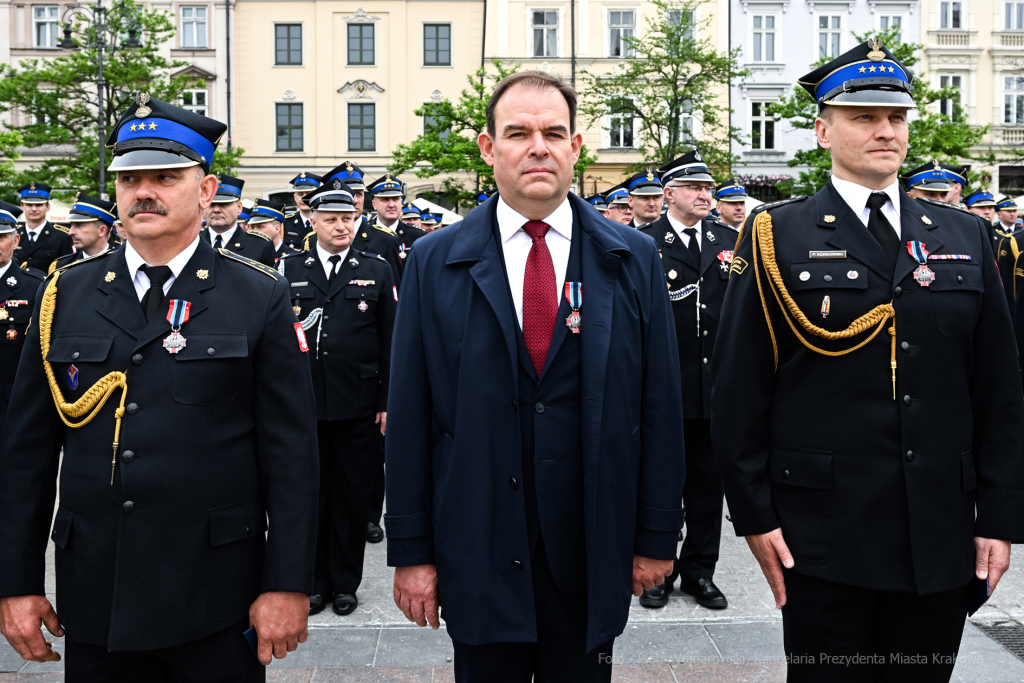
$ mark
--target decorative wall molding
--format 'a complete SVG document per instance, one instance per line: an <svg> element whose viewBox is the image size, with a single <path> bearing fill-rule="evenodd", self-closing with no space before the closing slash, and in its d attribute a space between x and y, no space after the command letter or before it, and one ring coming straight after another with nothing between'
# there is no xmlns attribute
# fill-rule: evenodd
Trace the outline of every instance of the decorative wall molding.
<svg viewBox="0 0 1024 683"><path fill-rule="evenodd" d="M374 82L369 82L360 78L360 80L349 82L340 87L337 92L341 93L348 100L358 100L362 99L375 101L379 98L379 94L386 90Z"/></svg>
<svg viewBox="0 0 1024 683"><path fill-rule="evenodd" d="M374 15L368 15L364 9L360 8L353 14L342 18L348 23L370 23L380 21L381 17Z"/></svg>

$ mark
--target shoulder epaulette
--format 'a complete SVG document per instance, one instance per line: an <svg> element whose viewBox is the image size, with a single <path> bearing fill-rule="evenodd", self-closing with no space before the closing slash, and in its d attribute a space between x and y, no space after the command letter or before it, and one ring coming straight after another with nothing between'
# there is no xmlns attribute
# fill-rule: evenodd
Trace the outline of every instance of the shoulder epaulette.
<svg viewBox="0 0 1024 683"><path fill-rule="evenodd" d="M971 213L957 205L921 197L918 197L917 200L935 206L948 209L955 209L964 213Z"/></svg>
<svg viewBox="0 0 1024 683"><path fill-rule="evenodd" d="M69 234L69 228L56 224L52 224L53 227L59 231L60 231L66 234Z"/></svg>
<svg viewBox="0 0 1024 683"><path fill-rule="evenodd" d="M62 273L72 268L86 263L90 263L98 260L112 253L117 250L113 248L109 248L94 257L74 261L66 265L56 268L55 270L48 274L48 276L52 274L52 272L58 272Z"/></svg>
<svg viewBox="0 0 1024 683"><path fill-rule="evenodd" d="M381 256L377 254L370 252L356 250L358 254L364 257L378 260L387 263L387 260Z"/></svg>
<svg viewBox="0 0 1024 683"><path fill-rule="evenodd" d="M261 232L254 230L250 230L252 231L247 231L249 235L253 235L268 241L272 241L270 237L267 236Z"/></svg>
<svg viewBox="0 0 1024 683"><path fill-rule="evenodd" d="M713 222L717 226L734 232L738 232L738 230L716 218L709 216L704 219Z"/></svg>
<svg viewBox="0 0 1024 683"><path fill-rule="evenodd" d="M757 212L795 202L802 201L808 198L806 195L798 195L786 199L760 205L754 208L753 212Z"/></svg>
<svg viewBox="0 0 1024 683"><path fill-rule="evenodd" d="M31 276L36 278L40 280L45 280L48 274L38 269L30 267L23 268L23 273Z"/></svg>
<svg viewBox="0 0 1024 683"><path fill-rule="evenodd" d="M396 233L392 230L388 228L378 225L375 223L371 226L375 229L391 236L394 236Z"/></svg>
<svg viewBox="0 0 1024 683"><path fill-rule="evenodd" d="M278 278L278 272L274 269L224 248L217 250L221 255L230 259L249 266L267 275L276 281Z"/></svg>
<svg viewBox="0 0 1024 683"><path fill-rule="evenodd" d="M51 274L56 268L58 263L59 259L55 259L49 266L47 271L47 275ZM28 271L27 267L25 270Z"/></svg>

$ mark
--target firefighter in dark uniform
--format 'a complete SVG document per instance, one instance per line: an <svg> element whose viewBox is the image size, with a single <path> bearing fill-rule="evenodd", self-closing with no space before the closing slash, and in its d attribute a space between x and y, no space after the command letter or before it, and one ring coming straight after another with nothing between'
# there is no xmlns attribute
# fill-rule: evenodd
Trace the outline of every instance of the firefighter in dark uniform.
<svg viewBox="0 0 1024 683"><path fill-rule="evenodd" d="M69 213L69 233L76 249L75 253L61 257L53 262L47 270L48 274L61 267L99 255L111 248L110 236L114 231L113 225L116 220L116 207L114 203L79 193Z"/></svg>
<svg viewBox="0 0 1024 683"><path fill-rule="evenodd" d="M249 233L238 224L238 218L242 210L241 194L245 181L218 173L218 184L217 193L212 203L206 212L207 225L201 232L201 237L209 242L214 249L224 248L272 268L275 264L275 252L273 244L266 236L258 232Z"/></svg>
<svg viewBox="0 0 1024 683"><path fill-rule="evenodd" d="M815 126L818 144L831 151L832 177L817 194L759 206L745 222L731 271L713 363L712 435L735 533L745 537L781 607L789 681L898 681L905 683L948 681L953 671L968 611L982 602L1009 566L1010 543L1024 541L1024 404L1011 323L983 219L951 205L912 197L900 190L897 177L909 144L908 110L914 107L912 75L874 38L802 78L800 83L820 104Z"/></svg>
<svg viewBox="0 0 1024 683"><path fill-rule="evenodd" d="M213 198L218 182L207 170L226 125L141 94L115 125L107 142L127 241L121 248L59 269L47 278L29 329L11 400L20 418L7 423L0 460L0 630L22 657L38 662L60 660L39 629L65 637L66 680L111 683L145 681L262 682L272 657L282 658L305 640L315 554L318 465L315 443L314 397L303 334L290 307L288 283L273 270L199 238L202 211ZM56 614L44 594L46 537L56 544ZM245 640L253 635L259 661Z"/></svg>
<svg viewBox="0 0 1024 683"><path fill-rule="evenodd" d="M694 597L699 605L712 609L725 609L728 600L712 580L719 555L723 506L723 491L711 439L711 361L734 248L738 232L708 215L713 201L714 179L699 153L694 149L658 170L669 209L664 217L639 229L657 241L674 314L682 377L685 453L687 474L683 497L686 513L686 535L673 571L664 584L644 593L639 600L644 607L661 607L666 605L676 577L680 577L680 589Z"/></svg>
<svg viewBox="0 0 1024 683"><path fill-rule="evenodd" d="M336 189L328 175L323 186L309 195L315 235L308 250L282 258L277 269L288 279L294 311L307 333L316 403L317 433L320 456L320 500L314 593L310 597L310 614L320 612L330 600L335 614L351 614L359 604L356 593L361 582L368 516L379 458L378 443L385 430L392 335L398 296L391 268L381 257L352 247L356 207L346 185Z"/></svg>
<svg viewBox="0 0 1024 683"><path fill-rule="evenodd" d="M405 223L402 219L403 214L402 203L404 196L404 188L401 182L385 175L372 183L366 190L371 196L371 200L376 213L375 227L391 230L396 239L400 268L404 268L404 264L415 241L427 233L423 230Z"/></svg>
<svg viewBox="0 0 1024 683"><path fill-rule="evenodd" d="M247 227L251 231L257 231L271 240L275 250L275 265L282 256L293 254L299 251L289 247L283 240L283 225L285 217L283 204L271 200L257 199L253 205Z"/></svg>
<svg viewBox="0 0 1024 683"><path fill-rule="evenodd" d="M631 227L638 228L658 220L664 203L664 194L661 180L653 169L649 168L632 176L624 182L628 192L628 202L633 214Z"/></svg>
<svg viewBox="0 0 1024 683"><path fill-rule="evenodd" d="M982 217L991 225L995 219L995 208L997 204L994 197L991 192L983 189L979 189L971 193L966 197L965 202L968 211Z"/></svg>
<svg viewBox="0 0 1024 683"><path fill-rule="evenodd" d="M50 208L49 200L52 188L45 184L33 182L21 187L18 191L25 222L19 227L20 243L17 247L17 257L22 268L32 267L45 272L51 263L61 256L73 253L73 244L66 227L56 225L46 219L46 215Z"/></svg>
<svg viewBox="0 0 1024 683"><path fill-rule="evenodd" d="M297 211L294 215L287 216L284 225L284 241L291 249L298 250L302 249L304 238L312 231L311 220L311 213L308 205L304 200L305 196L320 186L321 176L303 171L291 180L292 189Z"/></svg>
<svg viewBox="0 0 1024 683"><path fill-rule="evenodd" d="M32 268L22 268L14 255L20 239L17 220L22 213L21 209L5 202L0 202L0 330L4 334L0 339L0 381L3 391L3 397L0 403L0 435L9 408L15 377L27 330L35 305L37 291L45 276L43 272Z"/></svg>
<svg viewBox="0 0 1024 683"><path fill-rule="evenodd" d="M607 201L603 194L596 194L583 198L604 216L606 216L608 207L607 206Z"/></svg>
<svg viewBox="0 0 1024 683"><path fill-rule="evenodd" d="M952 188L944 171L937 161L934 160L904 174L901 178L904 182L908 193L911 197L929 199L935 201L944 201L945 197Z"/></svg>
<svg viewBox="0 0 1024 683"><path fill-rule="evenodd" d="M713 213L721 222L738 231L741 227L746 216L746 201L748 197L743 186L734 178L715 187L714 198L717 203Z"/></svg>
<svg viewBox="0 0 1024 683"><path fill-rule="evenodd" d="M615 221L633 227L633 213L629 198L629 192L624 182L614 187L604 193L607 209L605 213L605 217Z"/></svg>
<svg viewBox="0 0 1024 683"><path fill-rule="evenodd" d="M1020 266L1019 257L1023 246L1021 243L1024 230L1016 224L1017 206L1014 200L1004 196L995 205L997 220L991 226L997 262L1008 300L1012 308L1015 307L1018 287L1018 282L1024 274L1024 270L1018 270Z"/></svg>

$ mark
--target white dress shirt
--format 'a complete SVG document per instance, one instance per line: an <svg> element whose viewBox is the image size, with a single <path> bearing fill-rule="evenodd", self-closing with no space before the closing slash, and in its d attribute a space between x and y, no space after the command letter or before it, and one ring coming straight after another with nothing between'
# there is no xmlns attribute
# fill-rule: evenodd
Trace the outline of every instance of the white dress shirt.
<svg viewBox="0 0 1024 683"><path fill-rule="evenodd" d="M870 214L870 208L866 206L868 198L875 191L855 183L832 176L831 181L835 188L865 226L867 226ZM900 218L900 190L898 181L894 181L891 185L880 191L887 195L889 200L882 206L881 211L884 216L900 238L902 237Z"/></svg>
<svg viewBox="0 0 1024 683"><path fill-rule="evenodd" d="M133 247L130 242L126 242L125 257L130 275L140 302L151 286L149 278L144 271L140 270L141 265L148 265ZM164 295L167 293L198 247L199 243L198 235L192 243L165 265L170 267L172 275L163 286Z"/></svg>
<svg viewBox="0 0 1024 683"><path fill-rule="evenodd" d="M237 229L237 223L236 225L221 233L216 232L211 228L208 230L211 246L213 246L217 236L221 236L222 240L222 248L227 248L230 241Z"/></svg>
<svg viewBox="0 0 1024 683"><path fill-rule="evenodd" d="M36 242L46 224L45 222L38 227L34 229L28 227L27 222L25 227L30 244Z"/></svg>
<svg viewBox="0 0 1024 683"><path fill-rule="evenodd" d="M523 291L527 258L534 242L522 228L529 220L514 210L499 196L496 212L504 260L518 321L521 328L523 319ZM556 288L553 294L557 303L563 290L571 243L573 215L570 203L567 197L552 213L542 221L551 226L544 238L554 266Z"/></svg>
<svg viewBox="0 0 1024 683"><path fill-rule="evenodd" d="M328 280L330 280L334 266L328 259L334 255L323 248L317 240L316 245L316 249ZM346 248L345 250L336 255L340 256L340 258L337 265L338 269L345 260L351 248Z"/></svg>
<svg viewBox="0 0 1024 683"><path fill-rule="evenodd" d="M13 261L13 257L8 263L0 267L0 279L2 279L4 275L9 269Z"/></svg>
<svg viewBox="0 0 1024 683"><path fill-rule="evenodd" d="M680 238L687 249L689 248L689 236L682 231L691 228L695 229L695 233L698 249L702 248L702 238L700 222L692 226L686 226L681 222L672 217L670 213L666 213L670 224L675 232Z"/></svg>
<svg viewBox="0 0 1024 683"><path fill-rule="evenodd" d="M998 224L999 228L1004 232L1013 233L1016 229L1016 224L1010 225L1006 224L999 220Z"/></svg>

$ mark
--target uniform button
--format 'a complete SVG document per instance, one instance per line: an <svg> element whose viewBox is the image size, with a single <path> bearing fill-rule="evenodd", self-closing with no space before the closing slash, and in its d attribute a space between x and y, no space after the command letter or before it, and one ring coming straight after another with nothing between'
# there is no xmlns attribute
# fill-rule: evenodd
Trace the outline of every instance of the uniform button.
<svg viewBox="0 0 1024 683"><path fill-rule="evenodd" d="M902 294L902 288L897 286L894 290L894 294L897 298L901 296Z"/></svg>
<svg viewBox="0 0 1024 683"><path fill-rule="evenodd" d="M126 406L126 410L128 414L136 414L138 411L138 405L135 403L130 403Z"/></svg>
<svg viewBox="0 0 1024 683"><path fill-rule="evenodd" d="M787 478L790 476L790 471L787 469L783 471L783 476Z"/></svg>
<svg viewBox="0 0 1024 683"><path fill-rule="evenodd" d="M708 335L708 331L706 330L702 332L703 336L707 336Z"/></svg>
<svg viewBox="0 0 1024 683"><path fill-rule="evenodd" d="M142 364L143 360L143 355L141 354L134 354L131 359L133 364L138 365Z"/></svg>
<svg viewBox="0 0 1024 683"><path fill-rule="evenodd" d="M321 338L327 338L328 336L328 334L327 333L323 333L321 336Z"/></svg>
<svg viewBox="0 0 1024 683"><path fill-rule="evenodd" d="M704 309L706 309L706 304L701 304L701 308Z"/></svg>
<svg viewBox="0 0 1024 683"><path fill-rule="evenodd" d="M912 451L908 451L906 455L906 458L908 462L912 462L914 460L915 456L915 455Z"/></svg>
<svg viewBox="0 0 1024 683"><path fill-rule="evenodd" d="M517 412L517 402L516 400L512 400L512 408L513 412Z"/></svg>
<svg viewBox="0 0 1024 683"><path fill-rule="evenodd" d="M247 535L251 535L252 531L251 527L249 526L248 525L245 529L245 534Z"/></svg>
<svg viewBox="0 0 1024 683"><path fill-rule="evenodd" d="M74 360L79 358L80 354L78 351L72 353L71 358Z"/></svg>
<svg viewBox="0 0 1024 683"><path fill-rule="evenodd" d="M216 352L215 348L211 347L207 349L207 353L209 356L213 356L217 353Z"/></svg>
<svg viewBox="0 0 1024 683"><path fill-rule="evenodd" d="M537 413L543 413L545 409L545 405L541 402L539 402L535 404L535 409Z"/></svg>
<svg viewBox="0 0 1024 683"><path fill-rule="evenodd" d="M963 276L958 276L957 279L958 283L962 283L961 284L965 281L964 280Z"/></svg>
<svg viewBox="0 0 1024 683"><path fill-rule="evenodd" d="M327 315L323 315L322 318L325 321L329 320L329 316Z"/></svg>
<svg viewBox="0 0 1024 683"><path fill-rule="evenodd" d="M911 397L909 395L905 395L903 399L905 405L911 405L912 401Z"/></svg>
<svg viewBox="0 0 1024 683"><path fill-rule="evenodd" d="M134 460L135 456L134 452L130 450L125 450L122 454L122 461L125 463L130 463Z"/></svg>
<svg viewBox="0 0 1024 683"><path fill-rule="evenodd" d="M122 505L122 509L125 514L129 514L133 512L135 508L134 502L130 501L125 501Z"/></svg>
<svg viewBox="0 0 1024 683"><path fill-rule="evenodd" d="M517 560L513 560L512 565L513 569L517 570L521 570L523 569L523 565L521 561Z"/></svg>
<svg viewBox="0 0 1024 683"><path fill-rule="evenodd" d="M320 355L325 356L329 354L327 353L329 352L325 351Z"/></svg>
<svg viewBox="0 0 1024 683"><path fill-rule="evenodd" d="M513 477L509 477L509 484L512 490L517 490L518 484L517 480Z"/></svg>
<svg viewBox="0 0 1024 683"><path fill-rule="evenodd" d="M329 304L331 303L331 299L327 299L325 303L325 304Z"/></svg>
<svg viewBox="0 0 1024 683"><path fill-rule="evenodd" d="M826 274L824 277L824 281L829 282L831 282L833 278L832 277L830 274Z"/></svg>
<svg viewBox="0 0 1024 683"><path fill-rule="evenodd" d="M706 364L707 364L708 360L707 358L703 358L703 363Z"/></svg>
<svg viewBox="0 0 1024 683"><path fill-rule="evenodd" d="M904 341L903 343L902 341L901 348L905 351L909 351L910 349L910 345L908 342Z"/></svg>

